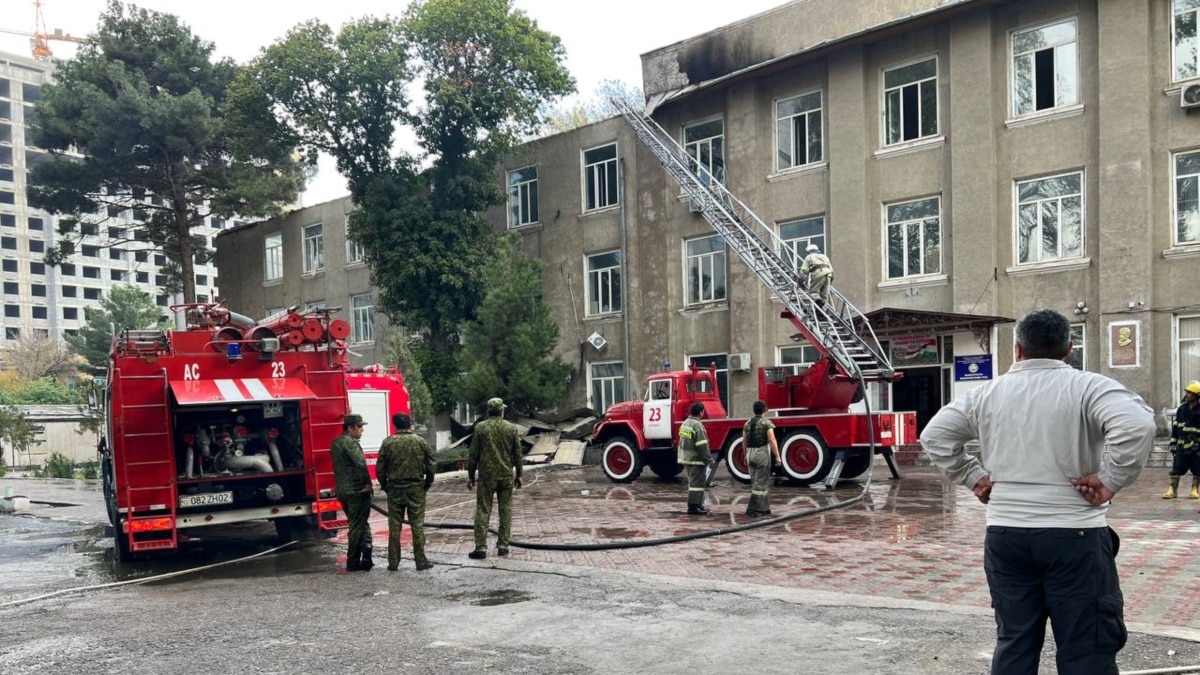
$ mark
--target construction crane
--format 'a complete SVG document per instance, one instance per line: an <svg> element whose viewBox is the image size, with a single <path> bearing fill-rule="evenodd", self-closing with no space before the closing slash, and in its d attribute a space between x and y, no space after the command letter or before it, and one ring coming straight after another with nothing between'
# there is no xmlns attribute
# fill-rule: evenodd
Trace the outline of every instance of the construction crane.
<svg viewBox="0 0 1200 675"><path fill-rule="evenodd" d="M33 0L35 11L35 30L31 32L0 27L0 33L28 36L31 40L33 58L40 60L49 60L53 55L49 45L50 41L58 41L78 43L84 43L88 41L84 38L79 38L64 33L56 28L53 33L47 31L43 14L41 0Z"/></svg>

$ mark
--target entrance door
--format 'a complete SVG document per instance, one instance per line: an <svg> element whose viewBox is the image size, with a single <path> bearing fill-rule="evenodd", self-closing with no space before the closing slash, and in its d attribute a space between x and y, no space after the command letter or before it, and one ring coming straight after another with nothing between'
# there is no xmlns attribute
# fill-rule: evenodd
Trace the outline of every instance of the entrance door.
<svg viewBox="0 0 1200 675"><path fill-rule="evenodd" d="M903 377L892 383L892 409L898 412L916 411L918 433L922 431L926 425L942 405L942 370L940 366L903 369Z"/></svg>

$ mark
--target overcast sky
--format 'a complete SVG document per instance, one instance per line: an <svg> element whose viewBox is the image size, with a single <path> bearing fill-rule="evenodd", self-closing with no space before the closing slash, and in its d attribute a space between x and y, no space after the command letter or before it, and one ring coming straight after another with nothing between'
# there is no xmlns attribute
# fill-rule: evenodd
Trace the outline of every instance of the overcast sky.
<svg viewBox="0 0 1200 675"><path fill-rule="evenodd" d="M542 28L562 38L567 52L567 67L575 77L581 95L589 96L600 82L610 78L640 85L640 54L785 4L790 0L515 0L516 5L536 20ZM291 26L314 17L335 26L364 15L401 14L407 2L396 0L140 0L141 7L178 14L199 36L216 44L218 54L245 63L264 47L282 37ZM78 36L90 34L107 0L42 0L47 29ZM345 184L329 161L321 162L318 176L304 197L304 204L314 204L345 195ZM0 0L0 28L32 31L34 24L33 0ZM28 38L0 33L0 51L29 54ZM75 49L71 43L51 42L56 56L70 56Z"/></svg>

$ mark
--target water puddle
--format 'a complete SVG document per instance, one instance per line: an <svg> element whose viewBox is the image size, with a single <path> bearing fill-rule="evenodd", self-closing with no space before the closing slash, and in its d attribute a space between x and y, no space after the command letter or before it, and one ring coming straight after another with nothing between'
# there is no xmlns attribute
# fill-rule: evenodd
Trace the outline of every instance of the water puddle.
<svg viewBox="0 0 1200 675"><path fill-rule="evenodd" d="M534 600L535 596L526 592L509 589L499 589L501 590L455 594L447 597L451 600L456 601L468 600L472 605L481 606L493 606L513 604Z"/></svg>

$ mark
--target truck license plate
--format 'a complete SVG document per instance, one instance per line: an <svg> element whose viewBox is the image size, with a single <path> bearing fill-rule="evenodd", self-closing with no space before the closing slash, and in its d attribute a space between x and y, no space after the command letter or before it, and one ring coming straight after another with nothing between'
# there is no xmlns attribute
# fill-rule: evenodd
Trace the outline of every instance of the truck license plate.
<svg viewBox="0 0 1200 675"><path fill-rule="evenodd" d="M179 508L228 504L234 503L233 494L230 490L225 492L206 493L187 495L181 495L179 498Z"/></svg>

